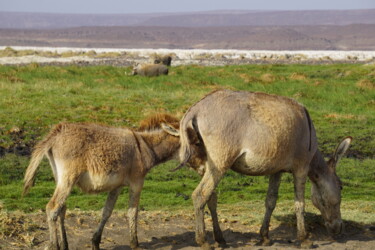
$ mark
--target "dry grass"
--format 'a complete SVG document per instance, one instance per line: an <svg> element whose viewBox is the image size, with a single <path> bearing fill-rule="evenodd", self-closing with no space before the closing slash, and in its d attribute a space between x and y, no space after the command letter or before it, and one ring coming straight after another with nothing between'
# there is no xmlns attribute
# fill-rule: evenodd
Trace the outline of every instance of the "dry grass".
<svg viewBox="0 0 375 250"><path fill-rule="evenodd" d="M13 246L18 248L28 248L34 246L36 242L32 232L33 232L41 228L23 213L21 212L15 212L9 213L2 211L0 213L0 239L12 238L14 239Z"/></svg>
<svg viewBox="0 0 375 250"><path fill-rule="evenodd" d="M312 84L315 86L319 86L323 84L323 82L321 81L316 81Z"/></svg>
<svg viewBox="0 0 375 250"><path fill-rule="evenodd" d="M243 83L248 83L255 82L259 81L259 79L251 75L250 75L243 73L238 75L240 76L239 77L245 82Z"/></svg>
<svg viewBox="0 0 375 250"><path fill-rule="evenodd" d="M357 87L361 89L368 90L374 90L375 88L375 82L373 81L371 81L367 79L363 79L359 81L356 84Z"/></svg>
<svg viewBox="0 0 375 250"><path fill-rule="evenodd" d="M323 116L326 118L329 118L338 121L343 119L346 120L366 121L366 117L361 115L345 114L330 113Z"/></svg>
<svg viewBox="0 0 375 250"><path fill-rule="evenodd" d="M261 79L262 83L271 83L275 81L276 79L276 78L273 74L267 73L265 74L264 74L260 76L260 81Z"/></svg>
<svg viewBox="0 0 375 250"><path fill-rule="evenodd" d="M32 55L50 58L60 58L58 57L67 58L79 56L84 56L92 58L116 58L121 57L134 58L138 58L140 55L136 52L132 53L118 52L105 52L97 53L96 51L92 50L86 52L84 51L73 51L71 50L60 53L58 53L55 51L45 51L23 50L16 50L10 47L6 47L6 48L0 51L0 57L17 57L28 56Z"/></svg>
<svg viewBox="0 0 375 250"><path fill-rule="evenodd" d="M100 58L117 58L122 56L124 54L117 52L105 52L97 54L93 57Z"/></svg>
<svg viewBox="0 0 375 250"><path fill-rule="evenodd" d="M304 74L298 73L292 73L289 77L290 81L291 80L306 81L307 79L307 78Z"/></svg>
<svg viewBox="0 0 375 250"><path fill-rule="evenodd" d="M357 117L351 114L343 114L331 113L324 116L326 118L341 119L354 119Z"/></svg>

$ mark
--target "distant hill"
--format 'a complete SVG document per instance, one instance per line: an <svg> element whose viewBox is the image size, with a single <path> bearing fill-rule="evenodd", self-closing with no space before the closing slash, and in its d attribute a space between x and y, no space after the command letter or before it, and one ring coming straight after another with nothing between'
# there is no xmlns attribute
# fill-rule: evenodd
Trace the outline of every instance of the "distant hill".
<svg viewBox="0 0 375 250"><path fill-rule="evenodd" d="M366 10L270 11L223 10L219 11L184 13L119 14L108 15L98 14L64 14L0 12L0 46L28 46L114 48L138 48L201 49L290 50L375 50L375 8Z"/></svg>
<svg viewBox="0 0 375 250"><path fill-rule="evenodd" d="M290 26L313 25L339 25L362 24L375 24L375 9L363 10L326 10L304 11L263 11L229 10L205 12L183 13L161 13L139 14L62 14L40 13L28 13L0 12L0 28L25 29L49 29L79 27L87 26L91 27L96 26L150 26L179 27L212 27L235 26Z"/></svg>
<svg viewBox="0 0 375 250"><path fill-rule="evenodd" d="M257 50L375 50L375 24L352 24L341 26L326 25L306 26L243 26L221 27L148 27L142 26L136 27L132 26L124 27L82 27L59 29L0 29L0 46L31 46L64 47L105 48L158 48L181 49L234 49Z"/></svg>
<svg viewBox="0 0 375 250"><path fill-rule="evenodd" d="M262 12L240 13L220 13L202 14L198 13L194 14L184 14L178 15L150 17L149 19L143 21L138 25L151 26L178 26L183 27L226 26L289 26L312 25L338 25L361 24L375 24L375 9L370 10L330 10L324 11L320 10L314 11L272 11Z"/></svg>

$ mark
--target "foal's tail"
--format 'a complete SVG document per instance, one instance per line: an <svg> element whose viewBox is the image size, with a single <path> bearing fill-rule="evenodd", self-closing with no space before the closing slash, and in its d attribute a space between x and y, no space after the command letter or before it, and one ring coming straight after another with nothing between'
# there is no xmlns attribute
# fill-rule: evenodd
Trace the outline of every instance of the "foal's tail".
<svg viewBox="0 0 375 250"><path fill-rule="evenodd" d="M61 127L61 123L60 125L55 126L50 132L42 141L38 142L34 148L30 162L26 170L24 178L24 186L22 196L26 195L34 184L35 179L37 170L40 163L44 157L52 147L54 143L56 134L60 132Z"/></svg>

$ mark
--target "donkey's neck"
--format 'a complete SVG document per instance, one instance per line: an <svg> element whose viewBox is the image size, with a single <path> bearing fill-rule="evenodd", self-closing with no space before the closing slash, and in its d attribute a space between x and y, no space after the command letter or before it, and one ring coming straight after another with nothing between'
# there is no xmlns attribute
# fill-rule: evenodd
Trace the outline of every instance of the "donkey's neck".
<svg viewBox="0 0 375 250"><path fill-rule="evenodd" d="M174 157L179 147L179 138L174 136L170 135L162 130L153 131L141 132L139 134L147 145L148 148L152 153L154 157L153 166L164 162Z"/></svg>
<svg viewBox="0 0 375 250"><path fill-rule="evenodd" d="M311 180L315 182L321 176L326 176L329 170L328 171L328 166L324 159L323 155L322 154L319 150L317 150L310 164L310 169L308 175Z"/></svg>

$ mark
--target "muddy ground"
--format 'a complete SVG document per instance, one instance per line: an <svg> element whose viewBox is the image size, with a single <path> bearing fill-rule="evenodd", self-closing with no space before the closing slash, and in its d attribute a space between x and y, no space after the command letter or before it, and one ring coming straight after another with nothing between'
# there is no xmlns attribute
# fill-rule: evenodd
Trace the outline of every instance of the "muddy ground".
<svg viewBox="0 0 375 250"><path fill-rule="evenodd" d="M194 240L194 218L191 214L183 213L147 212L141 211L139 218L138 236L141 248L148 249L199 249ZM295 244L295 236L296 232L294 216L292 214L282 218L272 219L270 235L274 242L272 246L267 247L255 245L259 242L259 225L245 225L239 221L228 219L221 217L220 222L227 244L227 249L290 249L297 248ZM48 228L44 212L30 214L16 213L1 213L0 221L4 233L0 238L0 249L44 249L48 240ZM307 227L310 232L310 238L314 244L314 248L325 249L375 249L375 236L374 225L361 225L354 222L345 221L346 232L341 236L334 239L326 235L320 216L313 214L307 214ZM68 211L66 221L69 245L70 249L90 249L92 235L100 219L100 212L93 212ZM124 211L116 211L108 221L103 234L101 246L102 249L121 250L130 249L127 220ZM206 222L209 241L218 249L222 248L214 244L210 220L206 214Z"/></svg>

